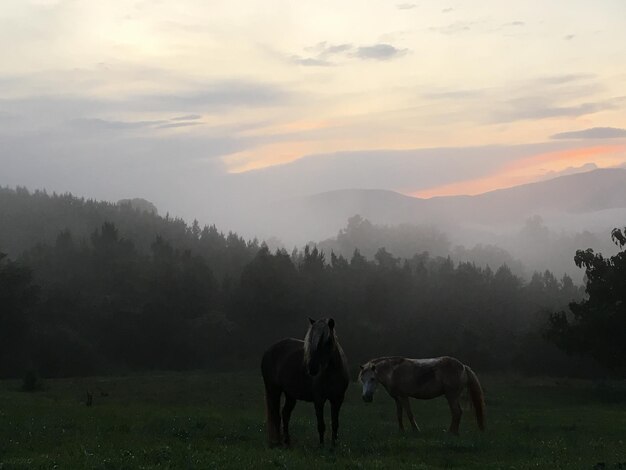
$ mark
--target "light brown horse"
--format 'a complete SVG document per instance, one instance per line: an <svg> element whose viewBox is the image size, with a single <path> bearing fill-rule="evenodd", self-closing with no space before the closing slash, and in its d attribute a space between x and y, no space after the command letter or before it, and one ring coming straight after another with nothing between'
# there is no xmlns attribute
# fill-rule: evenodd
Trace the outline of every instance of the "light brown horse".
<svg viewBox="0 0 626 470"><path fill-rule="evenodd" d="M285 394L285 401L282 411L282 420L285 445L290 445L289 425L290 417L297 400L313 402L315 407L320 445L324 442L325 425L324 418L324 407L326 400L331 402L332 442L334 446L338 436L339 413L349 381L349 376L346 358L335 334L335 321L331 318L316 321L309 318L310 324L304 341L292 338L285 339L275 344L267 350L263 356L261 368L265 386L269 445L281 444L280 424L281 420L280 412L281 394Z"/></svg>
<svg viewBox="0 0 626 470"><path fill-rule="evenodd" d="M480 430L484 430L485 424L485 408L483 391L476 375L470 367L451 357L442 357L430 359L411 359L400 357L381 357L369 361L360 368L359 379L363 386L362 396L364 401L371 402L376 388L380 382L396 403L398 424L401 430L404 430L403 419L403 409L405 412L413 429L419 431L410 407L409 398L430 399L444 395L448 402L452 414L452 418L449 430L452 434L458 435L462 411L460 404L460 398L464 389L468 388Z"/></svg>

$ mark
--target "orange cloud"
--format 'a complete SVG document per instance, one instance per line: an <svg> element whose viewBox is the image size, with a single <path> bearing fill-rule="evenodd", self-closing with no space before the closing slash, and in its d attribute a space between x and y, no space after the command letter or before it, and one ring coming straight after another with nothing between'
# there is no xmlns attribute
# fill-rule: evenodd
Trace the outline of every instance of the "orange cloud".
<svg viewBox="0 0 626 470"><path fill-rule="evenodd" d="M416 197L427 198L439 196L464 195L472 195L536 181L550 172L560 172L572 167L577 167L589 163L594 163L599 167L611 167L624 163L626 159L626 145L608 145L580 148L540 154L521 159L506 165L497 172L481 178L456 182L413 192L408 194Z"/></svg>

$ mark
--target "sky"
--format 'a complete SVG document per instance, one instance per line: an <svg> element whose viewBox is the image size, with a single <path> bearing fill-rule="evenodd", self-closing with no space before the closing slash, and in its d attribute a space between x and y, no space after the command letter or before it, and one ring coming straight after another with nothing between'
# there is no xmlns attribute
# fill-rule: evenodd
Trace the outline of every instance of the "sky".
<svg viewBox="0 0 626 470"><path fill-rule="evenodd" d="M512 2L497 0L417 1L347 0L343 1L97 0L2 0L0 7L0 171L0 185L19 185L109 200L141 196L154 202L161 211L206 223L230 221L224 214L257 205L343 188L388 189L419 197L478 193L600 167L625 166L626 155L626 2L568 0Z"/></svg>

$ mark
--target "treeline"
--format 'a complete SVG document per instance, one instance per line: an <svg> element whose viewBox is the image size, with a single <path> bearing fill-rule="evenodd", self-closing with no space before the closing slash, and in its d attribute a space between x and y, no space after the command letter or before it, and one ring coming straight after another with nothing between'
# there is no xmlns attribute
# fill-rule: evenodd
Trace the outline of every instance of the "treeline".
<svg viewBox="0 0 626 470"><path fill-rule="evenodd" d="M44 191L30 191L22 187L13 188L0 188L0 250L14 259L39 243L54 244L59 233L66 231L77 241L89 238L95 229L99 228L106 222L112 223L125 239L132 240L135 249L142 254L149 254L157 234L179 249L188 250L200 255L209 263L214 274L221 277L225 276L238 277L245 264L249 262L259 248L258 240L247 241L233 232L222 233L214 226L201 227L196 220L190 225L182 219L158 215L155 207L146 200L123 200L117 203L81 198L68 194L49 194Z"/></svg>
<svg viewBox="0 0 626 470"><path fill-rule="evenodd" d="M81 375L153 369L182 369L257 364L261 351L274 341L286 336L303 336L307 317L334 316L342 342L353 362L384 354L401 354L419 357L452 354L484 370L517 370L533 373L571 373L575 366L540 336L549 314L582 294L567 276L558 281L551 273L536 274L526 285L504 265L494 272L468 263L455 265L449 258L431 257L425 252L401 263L382 248L370 262L357 252L349 259L332 255L329 261L316 249L289 254L284 251L271 252L263 245L237 278L217 278L205 258L176 248L160 237L155 238L149 254L141 254L130 240L121 238L114 225L106 223L87 240L77 240L68 232L62 232L53 245L40 245L26 252L17 262L3 261L0 270L2 316L0 330L2 376L15 376L32 367L45 376Z"/></svg>
<svg viewBox="0 0 626 470"><path fill-rule="evenodd" d="M318 243L308 243L312 247L316 247L329 256L332 252L349 258L355 249L371 260L379 248L384 246L390 253L403 259L411 258L415 253L427 252L433 256L449 257L456 263L471 263L484 267L489 266L496 267L506 264L514 274L523 278L529 278L531 274L521 261L511 255L509 251L493 244L477 244L470 248L460 245L453 245L447 234L434 226L422 225L403 224L392 226L374 224L358 215L348 218L346 227L338 232L337 236L322 241Z"/></svg>
<svg viewBox="0 0 626 470"><path fill-rule="evenodd" d="M426 251L435 256L450 256L455 263L470 262L483 267L487 266L496 267L506 264L515 274L529 281L534 271L543 272L547 269L560 275L565 272L578 283L582 283L584 271L575 266L574 257L576 250L589 247L607 254L616 254L616 247L602 234L600 236L588 231L576 232L553 231L549 229L540 216L529 217L520 227L510 227L508 231L497 235L486 231L480 234L456 233L450 229L447 233L434 226L405 224L391 226L375 224L355 214L349 219L347 225L334 237L309 245L317 247L328 255L332 252L349 258L356 248L366 257L372 258L378 249L383 246L391 253L402 258L410 258L414 254Z"/></svg>
<svg viewBox="0 0 626 470"><path fill-rule="evenodd" d="M471 248L460 245L454 247L447 234L433 226L405 224L391 226L374 224L358 215L348 218L346 227L340 230L336 237L330 238L320 242L311 244L328 255L334 253L346 257L350 257L355 249L368 258L372 258L381 247L385 247L389 252L403 259L411 258L414 254L427 252L433 256L450 256L454 262L470 262L480 266L500 266L505 264L516 274L521 276L525 273L525 269L521 262L504 249L488 244L478 244Z"/></svg>
<svg viewBox="0 0 626 470"><path fill-rule="evenodd" d="M422 251L402 259L379 247L370 260L354 249L349 257L308 247L288 253L217 230L123 207L63 196L14 192L10 195L38 216L47 210L50 218L67 210L68 229L60 229L54 238L0 260L0 376L19 376L32 369L45 376L61 376L118 373L138 370L231 367L256 367L261 353L270 343L287 336L303 337L308 317L334 316L341 341L353 365L373 356L395 354L417 357L453 355L481 370L522 372L536 374L587 374L591 369L586 361L571 359L543 338L551 312L566 309L568 302L581 300L584 292L566 276L558 278L550 272L536 273L528 283L514 274L506 264L493 269ZM10 219L2 218L0 234L17 233ZM106 221L87 232L84 227L113 213L112 221ZM20 231L29 218L21 214ZM89 222L80 220L92 210Z"/></svg>

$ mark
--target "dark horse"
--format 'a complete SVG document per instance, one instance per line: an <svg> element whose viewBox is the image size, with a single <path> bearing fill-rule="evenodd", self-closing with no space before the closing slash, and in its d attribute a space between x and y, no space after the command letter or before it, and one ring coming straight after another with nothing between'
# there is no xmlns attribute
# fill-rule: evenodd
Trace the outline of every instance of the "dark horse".
<svg viewBox="0 0 626 470"><path fill-rule="evenodd" d="M331 404L332 430L332 445L337 439L339 413L349 381L349 377L346 358L335 334L335 321L331 318L317 321L310 319L310 325L304 341L292 338L284 339L275 344L266 351L262 359L262 373L265 385L268 437L270 445L281 444L280 419L281 394L285 393L285 401L282 411L282 421L285 445L290 445L289 420L297 400L313 402L315 407L320 444L323 444L325 428L324 417L324 406L327 399Z"/></svg>

